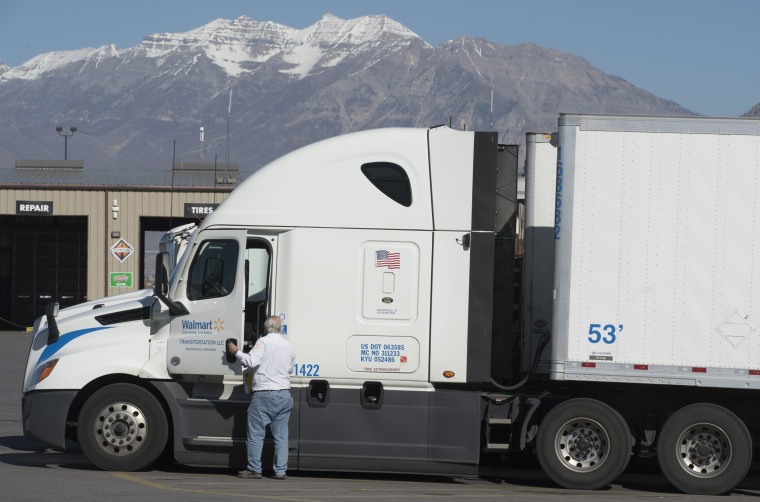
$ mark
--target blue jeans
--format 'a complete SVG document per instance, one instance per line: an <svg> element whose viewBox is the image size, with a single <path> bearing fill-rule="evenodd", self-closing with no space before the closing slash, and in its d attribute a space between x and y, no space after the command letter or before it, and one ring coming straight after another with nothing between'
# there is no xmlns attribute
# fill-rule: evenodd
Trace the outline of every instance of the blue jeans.
<svg viewBox="0 0 760 502"><path fill-rule="evenodd" d="M276 475L286 474L289 454L288 441L289 416L293 405L293 400L289 390L279 390L277 391L264 391L254 392L248 410L248 433L247 444L248 470L255 472L262 472L261 458L266 430L266 426L269 425L274 439L275 448L274 469Z"/></svg>

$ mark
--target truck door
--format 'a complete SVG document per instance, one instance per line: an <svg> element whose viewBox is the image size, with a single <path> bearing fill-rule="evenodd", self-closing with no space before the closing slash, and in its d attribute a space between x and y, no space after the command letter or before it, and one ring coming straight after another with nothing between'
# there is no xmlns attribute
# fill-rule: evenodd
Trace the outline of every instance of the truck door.
<svg viewBox="0 0 760 502"><path fill-rule="evenodd" d="M242 366L233 358L227 359L226 339L234 339L241 348L256 337L273 300L272 291L276 236L247 235L244 229L227 230L206 230L200 235L174 297L186 306L190 313L172 318L167 357L169 372L173 374L218 375L240 375Z"/></svg>

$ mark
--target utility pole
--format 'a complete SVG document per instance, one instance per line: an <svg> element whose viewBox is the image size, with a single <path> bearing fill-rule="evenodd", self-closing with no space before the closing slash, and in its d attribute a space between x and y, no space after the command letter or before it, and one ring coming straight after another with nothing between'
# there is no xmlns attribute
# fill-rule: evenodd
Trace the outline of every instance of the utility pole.
<svg viewBox="0 0 760 502"><path fill-rule="evenodd" d="M67 160L67 141L69 136L73 136L74 133L77 132L77 128L73 126L69 128L70 133L63 133L63 127L57 125L56 130L59 135L64 137L64 143L65 147L64 152L64 160Z"/></svg>

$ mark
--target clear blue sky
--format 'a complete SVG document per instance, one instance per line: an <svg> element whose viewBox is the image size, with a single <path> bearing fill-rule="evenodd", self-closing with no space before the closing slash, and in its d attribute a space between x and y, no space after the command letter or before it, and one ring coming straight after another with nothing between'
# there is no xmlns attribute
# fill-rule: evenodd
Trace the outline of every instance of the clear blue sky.
<svg viewBox="0 0 760 502"><path fill-rule="evenodd" d="M604 72L620 76L637 86L701 114L739 116L760 101L760 0L332 0L0 0L0 60L11 66L17 66L36 55L46 52L114 44L121 48L133 47L150 33L188 31L218 18L233 18L243 15L259 20L270 20L296 28L305 28L328 12L345 19L372 14L385 14L406 26L434 46L462 35L485 38L498 43L511 45L529 42L579 55Z"/></svg>

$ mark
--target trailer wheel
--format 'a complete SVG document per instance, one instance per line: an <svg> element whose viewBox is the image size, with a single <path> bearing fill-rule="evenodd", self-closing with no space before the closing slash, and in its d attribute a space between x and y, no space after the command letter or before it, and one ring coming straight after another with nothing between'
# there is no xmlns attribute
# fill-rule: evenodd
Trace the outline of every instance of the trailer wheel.
<svg viewBox="0 0 760 502"><path fill-rule="evenodd" d="M163 452L168 436L167 419L159 402L152 394L138 386L130 384L115 384L104 387L93 394L85 403L79 415L77 430L80 445L86 457L98 467L105 470L134 471L149 467Z"/></svg>
<svg viewBox="0 0 760 502"><path fill-rule="evenodd" d="M574 489L597 489L606 486L617 478L625 469L629 461L632 443L628 425L619 413L604 403L590 399L573 399L561 403L551 410L542 421L539 428L537 442L537 450L539 461L543 470L554 482L563 487Z"/></svg>
<svg viewBox="0 0 760 502"><path fill-rule="evenodd" d="M728 492L744 479L749 469L752 458L752 438L745 424L730 411L720 406L706 403L689 405L679 410L668 418L662 428L658 442L658 459L662 472L674 487L686 493L704 495L716 495Z"/></svg>

